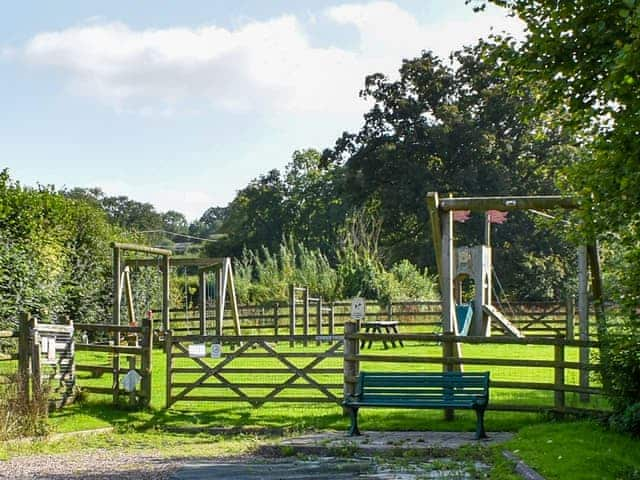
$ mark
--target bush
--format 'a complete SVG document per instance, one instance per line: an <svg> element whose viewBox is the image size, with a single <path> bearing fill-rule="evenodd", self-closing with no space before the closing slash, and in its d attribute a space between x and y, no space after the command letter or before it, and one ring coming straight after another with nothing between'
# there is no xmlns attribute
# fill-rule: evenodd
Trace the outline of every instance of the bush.
<svg viewBox="0 0 640 480"><path fill-rule="evenodd" d="M611 418L611 423L614 428L640 436L640 335L636 332L623 334L617 333L607 335L602 344L602 381L606 394L612 405L614 412Z"/></svg>
<svg viewBox="0 0 640 480"><path fill-rule="evenodd" d="M18 374L9 376L9 383L0 385L0 441L27 436L44 436L50 431L47 423L48 413L48 391L43 389L30 400L23 388L23 382Z"/></svg>

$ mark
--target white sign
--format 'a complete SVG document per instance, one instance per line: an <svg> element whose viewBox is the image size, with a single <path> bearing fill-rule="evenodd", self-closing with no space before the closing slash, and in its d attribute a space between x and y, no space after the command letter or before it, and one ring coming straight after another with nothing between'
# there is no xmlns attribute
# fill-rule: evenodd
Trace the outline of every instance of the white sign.
<svg viewBox="0 0 640 480"><path fill-rule="evenodd" d="M221 344L217 343L213 343L211 346L211 358L220 358L221 356L222 351Z"/></svg>
<svg viewBox="0 0 640 480"><path fill-rule="evenodd" d="M202 358L206 356L206 345L204 344L193 344L188 346L188 353L190 358Z"/></svg>
<svg viewBox="0 0 640 480"><path fill-rule="evenodd" d="M136 370L130 370L124 377L122 382L124 390L128 392L132 392L136 390L136 386L140 381L142 377L140 375Z"/></svg>
<svg viewBox="0 0 640 480"><path fill-rule="evenodd" d="M55 337L49 337L48 340L48 349L47 353L49 362L55 362L56 360L56 348L57 344L56 339Z"/></svg>
<svg viewBox="0 0 640 480"><path fill-rule="evenodd" d="M350 315L351 319L356 320L363 320L365 316L365 299L360 297L352 298L351 304Z"/></svg>

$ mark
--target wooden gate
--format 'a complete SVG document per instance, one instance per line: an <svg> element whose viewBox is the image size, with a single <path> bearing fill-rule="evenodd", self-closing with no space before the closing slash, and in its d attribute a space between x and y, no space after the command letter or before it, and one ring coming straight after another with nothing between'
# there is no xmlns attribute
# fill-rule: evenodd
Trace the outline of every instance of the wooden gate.
<svg viewBox="0 0 640 480"><path fill-rule="evenodd" d="M218 402L246 402L254 406L260 406L268 402L317 403L341 403L343 397L342 336L295 336L294 346L290 346L291 336L237 336L233 337L199 336L173 336L170 332L166 337L167 378L166 403L167 408L179 401Z"/></svg>

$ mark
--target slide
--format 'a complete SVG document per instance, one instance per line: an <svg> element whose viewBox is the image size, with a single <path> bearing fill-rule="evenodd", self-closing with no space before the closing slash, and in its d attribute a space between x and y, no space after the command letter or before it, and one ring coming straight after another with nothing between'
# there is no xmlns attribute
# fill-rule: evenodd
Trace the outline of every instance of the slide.
<svg viewBox="0 0 640 480"><path fill-rule="evenodd" d="M483 305L483 311L488 315L497 321L501 325L505 332L519 338L525 337L524 336L517 327L516 327L500 312L492 305Z"/></svg>

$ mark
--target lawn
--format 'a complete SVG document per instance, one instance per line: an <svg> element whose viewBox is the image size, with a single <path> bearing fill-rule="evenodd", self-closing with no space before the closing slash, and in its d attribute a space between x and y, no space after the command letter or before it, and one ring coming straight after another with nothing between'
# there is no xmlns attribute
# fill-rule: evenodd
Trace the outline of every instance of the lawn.
<svg viewBox="0 0 640 480"><path fill-rule="evenodd" d="M52 414L49 422L55 432L65 432L115 426L117 433L98 436L86 441L36 443L27 448L1 447L0 457L36 451L72 451L76 448L151 449L166 451L168 455L223 455L250 451L259 439L246 435L223 437L204 434L185 435L170 431L180 427L253 427L276 428L291 433L312 429L329 429L346 430L348 423L339 406L331 403L268 403L256 408L244 402L232 401L202 402L178 402L169 409L164 409L166 356L161 349L153 352L153 387L151 408L141 411L111 404L111 396L89 394L83 401ZM512 467L501 455L502 448L509 448L548 478L633 478L640 469L640 456L637 440L607 431L591 421L557 422L548 415L533 413L489 411L486 418L488 431L517 431L516 439L490 453L494 467L491 478L512 479ZM476 415L468 411L457 412L455 421L445 421L441 411L392 410L366 410L361 411L361 427L365 430L411 430L474 431ZM548 360L553 358L553 346L464 345L465 358L525 359ZM490 370L492 381L502 381L553 383L554 371L547 367L516 367L471 365L465 371ZM553 391L492 388L490 404L553 406ZM437 357L441 355L441 345L408 342L404 347L386 350L376 342L371 349L363 349L361 353L379 356L398 355L409 357ZM420 363L362 362L361 370L411 371L440 370L440 365ZM232 361L231 367L249 369L284 366L276 359L256 357L265 350L251 348L252 355ZM279 384L291 375L250 373L224 374L231 380L238 382L265 382ZM111 374L94 378L87 372L78 372L78 385L111 386ZM108 365L108 354L77 352L77 363ZM604 401L594 395L586 405L574 394L567 393L567 404L591 408L606 407ZM280 353L325 351L328 345L289 348L288 342L272 346ZM342 384L342 374L312 374L315 380L323 383ZM342 368L341 358L329 358L320 363L320 368ZM314 390L293 389L282 393L288 397L299 395L322 395ZM566 383L578 384L577 370L566 370ZM193 394L223 395L221 389L195 389ZM192 359L178 358L173 366L196 367ZM193 381L199 374L174 375L174 381ZM578 349L567 349L566 361L578 361ZM303 367L313 359L289 357L297 367ZM246 389L251 396L264 395L265 389ZM220 360L205 359L211 366ZM232 348L225 346L225 354ZM334 390L340 396L341 388Z"/></svg>

